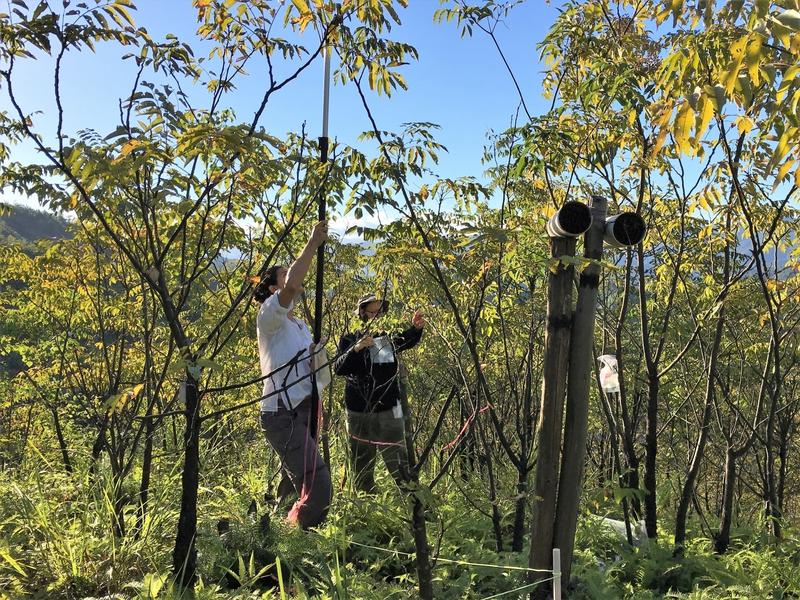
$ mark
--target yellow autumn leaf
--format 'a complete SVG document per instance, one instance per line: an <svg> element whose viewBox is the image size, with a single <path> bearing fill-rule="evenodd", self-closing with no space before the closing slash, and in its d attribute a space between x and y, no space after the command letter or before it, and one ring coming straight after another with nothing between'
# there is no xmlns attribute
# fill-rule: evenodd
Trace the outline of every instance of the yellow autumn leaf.
<svg viewBox="0 0 800 600"><path fill-rule="evenodd" d="M702 139L707 130L714 113L714 104L707 96L701 96L699 103L699 116L696 122L696 129L695 138L698 140Z"/></svg>
<svg viewBox="0 0 800 600"><path fill-rule="evenodd" d="M795 33L791 35L791 42L789 46L791 52L796 56L800 51L800 34Z"/></svg>
<svg viewBox="0 0 800 600"><path fill-rule="evenodd" d="M142 145L141 141L133 139L126 142L121 149L120 153L118 158L122 158L138 147Z"/></svg>
<svg viewBox="0 0 800 600"><path fill-rule="evenodd" d="M783 74L781 83L776 94L776 102L781 104L789 90L793 84L795 78L800 70L800 65L791 65Z"/></svg>
<svg viewBox="0 0 800 600"><path fill-rule="evenodd" d="M726 94L730 95L735 87L741 65L744 61L745 55L745 50L749 37L745 36L733 42L730 48L731 56L731 60L726 66L721 78L721 82L725 89Z"/></svg>
<svg viewBox="0 0 800 600"><path fill-rule="evenodd" d="M782 160L785 157L789 150L789 141L792 131L791 129L786 129L780 137L773 153L771 160L772 164L776 164Z"/></svg>
<svg viewBox="0 0 800 600"><path fill-rule="evenodd" d="M292 3L295 7L300 13L305 13L309 12L309 8L307 3L303 0L292 0Z"/></svg>
<svg viewBox="0 0 800 600"><path fill-rule="evenodd" d="M749 35L746 35L732 43L730 47L730 51L733 58L737 58L743 55L743 53L750 39Z"/></svg>
<svg viewBox="0 0 800 600"><path fill-rule="evenodd" d="M758 86L760 81L759 74L759 65L761 56L762 42L761 36L756 36L750 40L746 47L745 60L749 75L754 86Z"/></svg>
<svg viewBox="0 0 800 600"><path fill-rule="evenodd" d="M673 128L673 134L680 153L692 154L692 146L690 142L690 133L695 121L695 112L688 101L684 101L677 114Z"/></svg>
<svg viewBox="0 0 800 600"><path fill-rule="evenodd" d="M671 7L670 7L673 17L673 26L677 23L680 17L683 8L684 0L671 0Z"/></svg>
<svg viewBox="0 0 800 600"><path fill-rule="evenodd" d="M740 116L734 121L740 134L746 134L750 132L754 126L754 121L750 117L744 116Z"/></svg>
<svg viewBox="0 0 800 600"><path fill-rule="evenodd" d="M658 13L655 18L656 25L659 25L663 23L671 13L670 7L665 9Z"/></svg>
<svg viewBox="0 0 800 600"><path fill-rule="evenodd" d="M662 127L659 131L656 138L654 145L652 146L650 156L655 157L659 153L665 142L668 131L667 127Z"/></svg>
<svg viewBox="0 0 800 600"><path fill-rule="evenodd" d="M773 188L776 188L786 176L791 169L795 164L796 161L794 159L790 159L783 164L780 168L776 177L775 182Z"/></svg>

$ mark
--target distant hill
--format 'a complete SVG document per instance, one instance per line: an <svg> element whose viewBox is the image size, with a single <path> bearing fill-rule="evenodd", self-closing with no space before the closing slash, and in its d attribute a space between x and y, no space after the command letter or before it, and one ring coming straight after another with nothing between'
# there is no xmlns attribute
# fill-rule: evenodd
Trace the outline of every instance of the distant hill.
<svg viewBox="0 0 800 600"><path fill-rule="evenodd" d="M72 236L68 231L68 222L61 217L52 213L37 210L19 205L11 205L10 210L0 216L0 244L14 243L33 244L40 240L47 239L61 239Z"/></svg>

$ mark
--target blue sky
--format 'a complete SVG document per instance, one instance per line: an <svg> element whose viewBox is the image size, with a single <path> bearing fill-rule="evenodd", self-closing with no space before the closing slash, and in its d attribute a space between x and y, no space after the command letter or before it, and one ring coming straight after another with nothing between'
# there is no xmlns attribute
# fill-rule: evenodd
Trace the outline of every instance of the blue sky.
<svg viewBox="0 0 800 600"><path fill-rule="evenodd" d="M455 23L434 24L433 13L440 5L438 0L410 0L408 9L401 11L402 25L392 29L392 38L413 44L419 52L419 61L404 68L409 90L396 92L391 98L373 96L370 100L379 128L392 130L409 121L430 121L442 126L437 137L450 151L442 156L437 174L450 177L469 175L482 178L481 156L488 130L501 130L508 126L519 101L514 85L490 37L476 30L471 38L461 38ZM86 51L68 54L64 62L64 83L65 132L72 134L85 127L104 133L117 126L119 98L128 95L134 74L133 62L120 60L126 50L110 44L99 47L96 53ZM521 85L529 110L536 115L548 109L540 91L541 71L536 46L556 17L556 8L542 0L531 0L515 8L505 23L499 25L495 34ZM322 60L273 98L261 123L267 130L278 135L298 130L305 121L308 134L317 137L321 129ZM196 17L190 0L140 0L133 19L158 40L170 32L196 46ZM16 94L21 103L30 110L43 111L35 118L39 129L47 135L55 130L51 56L19 65ZM353 86L334 86L331 91L330 136L342 143L355 144L358 133L370 127ZM263 81L254 65L230 102L240 119L249 121L263 92ZM28 146L20 146L11 152L15 159L27 161L35 156ZM0 111L11 107L4 90L0 91ZM25 201L6 193L4 200Z"/></svg>

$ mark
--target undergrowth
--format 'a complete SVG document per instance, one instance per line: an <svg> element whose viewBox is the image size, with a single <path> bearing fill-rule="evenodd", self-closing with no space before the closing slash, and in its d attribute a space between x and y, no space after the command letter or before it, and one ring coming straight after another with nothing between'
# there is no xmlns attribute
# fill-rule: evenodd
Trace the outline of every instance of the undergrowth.
<svg viewBox="0 0 800 600"><path fill-rule="evenodd" d="M242 454L241 469L233 468L221 453L208 453L199 502L201 508L197 539L199 580L191 594L194 599L375 598L407 598L415 596L414 547L406 501L386 476L380 473L381 493L371 497L360 495L340 484L327 522L317 530L304 533L284 523L281 511L263 501L265 451L257 445L250 455ZM149 510L141 527L137 527L137 504L125 505L126 536L113 536L114 497L136 498L138 474L132 473L124 490L116 490L102 467L93 478L86 469L68 475L43 462L40 469L0 470L0 599L102 599L177 600L180 596L168 573L178 511L179 469L154 471ZM680 559L674 558L667 533L644 548L634 548L592 519L580 520L569 598L581 600L682 598L691 599L776 599L800 597L800 548L790 530L781 545L771 544L751 532L742 532L724 556L714 555L710 541L697 536ZM527 550L498 552L489 514L491 507L478 481L451 485L444 479L428 509L428 534L436 561L434 572L436 599L525 597ZM513 499L501 498L506 548L510 545L510 522ZM343 472L334 472L336 482L344 481Z"/></svg>

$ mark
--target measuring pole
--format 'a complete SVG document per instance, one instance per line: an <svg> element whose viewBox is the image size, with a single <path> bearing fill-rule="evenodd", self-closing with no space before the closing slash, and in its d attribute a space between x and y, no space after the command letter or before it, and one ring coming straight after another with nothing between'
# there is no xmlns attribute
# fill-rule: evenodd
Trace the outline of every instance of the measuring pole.
<svg viewBox="0 0 800 600"><path fill-rule="evenodd" d="M322 135L318 138L320 154L320 161L323 165L327 165L329 148L328 125L330 81L330 69L331 49L327 45L324 50L324 73L323 96ZM321 340L323 305L324 265L324 243L317 249L317 260L313 338L315 345ZM311 411L312 417L310 430L313 437L317 438L317 431L320 400L315 379L312 388L312 400ZM326 183L327 177L323 172L323 177L319 187L318 200L318 220L325 220L327 204Z"/></svg>

